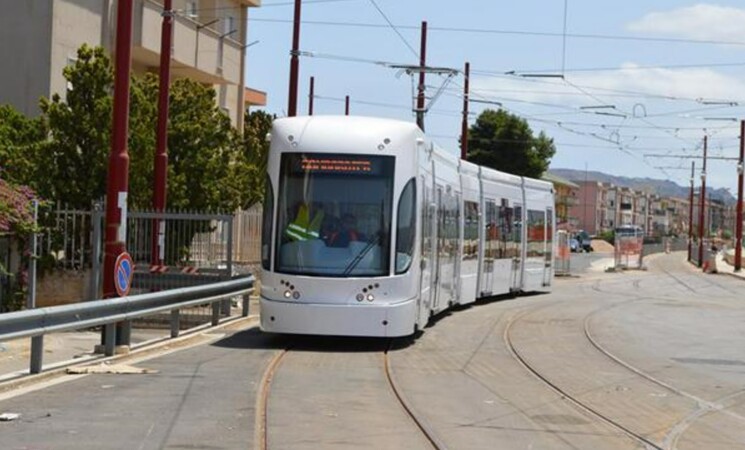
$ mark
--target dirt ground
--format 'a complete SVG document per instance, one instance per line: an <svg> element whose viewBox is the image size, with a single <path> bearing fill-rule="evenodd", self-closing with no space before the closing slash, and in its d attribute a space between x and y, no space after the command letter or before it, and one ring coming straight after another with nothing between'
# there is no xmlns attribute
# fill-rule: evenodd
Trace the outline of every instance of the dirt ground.
<svg viewBox="0 0 745 450"><path fill-rule="evenodd" d="M613 253L614 249L613 245L603 240L595 239L590 242L594 251L600 253Z"/></svg>

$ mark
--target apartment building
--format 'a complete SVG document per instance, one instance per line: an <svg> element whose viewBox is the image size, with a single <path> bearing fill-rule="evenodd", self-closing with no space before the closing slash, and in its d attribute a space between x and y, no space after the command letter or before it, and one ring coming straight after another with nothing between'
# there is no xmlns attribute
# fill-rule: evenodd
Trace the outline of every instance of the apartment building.
<svg viewBox="0 0 745 450"><path fill-rule="evenodd" d="M551 182L554 186L556 223L558 229L572 231L579 229L579 219L570 213L570 208L579 204L579 200L578 195L579 185L569 180L551 173L547 173L541 178L545 181Z"/></svg>
<svg viewBox="0 0 745 450"><path fill-rule="evenodd" d="M67 86L62 74L63 68L75 62L77 49L84 43L102 46L110 52L115 48L116 0L0 0L0 60L4 61L0 73L0 104L9 103L28 116L39 115L39 97L48 97L56 93L64 96ZM245 69L248 8L261 6L261 0L173 0L173 6L176 11L173 30L172 63L172 78L186 77L215 87L218 104L229 116L234 126L242 129L246 102ZM162 2L153 0L134 0L132 69L135 74L158 72L162 15ZM251 101L261 103L261 96L251 95Z"/></svg>

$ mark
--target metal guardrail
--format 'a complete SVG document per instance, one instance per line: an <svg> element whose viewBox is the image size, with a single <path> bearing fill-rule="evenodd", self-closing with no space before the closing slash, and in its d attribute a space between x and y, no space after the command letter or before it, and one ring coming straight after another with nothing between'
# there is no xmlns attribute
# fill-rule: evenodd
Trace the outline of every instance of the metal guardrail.
<svg viewBox="0 0 745 450"><path fill-rule="evenodd" d="M242 316L248 316L249 295L253 290L255 280L253 275L228 281L119 298L90 301L76 304L41 308L9 313L0 315L0 341L4 341L28 337L32 338L31 348L30 373L39 373L42 367L43 347L43 336L48 333L68 331L103 325L105 338L105 356L111 356L115 353L116 322L123 322L161 312L171 311L171 337L177 337L179 333L179 312L181 308L210 303L212 307L212 326L218 325L221 301L237 296L243 296ZM128 326L125 333L125 345L129 344Z"/></svg>

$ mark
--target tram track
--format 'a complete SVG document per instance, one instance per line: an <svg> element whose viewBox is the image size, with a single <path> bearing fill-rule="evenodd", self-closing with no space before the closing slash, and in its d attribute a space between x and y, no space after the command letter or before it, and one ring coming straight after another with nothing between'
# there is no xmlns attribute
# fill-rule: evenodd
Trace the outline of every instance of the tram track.
<svg viewBox="0 0 745 450"><path fill-rule="evenodd" d="M444 450L448 448L437 436L431 427L424 418L418 416L413 409L410 403L406 398L402 391L397 385L389 357L389 352L392 342L392 340L383 354L383 362L386 379L391 390L405 412L420 431L432 447L436 450Z"/></svg>
<svg viewBox="0 0 745 450"><path fill-rule="evenodd" d="M583 322L583 333L592 346L612 361L633 373L666 390L671 393L695 402L696 408L680 420L671 426L662 441L662 449L676 449L678 440L693 423L708 414L719 413L727 415L745 424L745 417L728 410L729 405L723 403L729 403L745 394L745 390L740 390L722 397L714 401L710 401L675 387L625 361L603 346L593 335L591 328L591 321L597 315L642 299L638 299L611 305L597 309L586 316Z"/></svg>
<svg viewBox="0 0 745 450"><path fill-rule="evenodd" d="M268 364L261 379L256 401L254 435L254 448L258 450L268 450L269 446L268 435L268 403L271 386L274 376L282 361L290 349L288 348L277 351Z"/></svg>
<svg viewBox="0 0 745 450"><path fill-rule="evenodd" d="M583 401L552 381L525 357L517 347L512 338L512 330L514 325L526 317L549 306L544 307L529 309L523 311L510 319L504 330L503 339L508 349L514 358L529 372L546 386L553 391L560 395L562 399L568 402L589 416L599 420L615 429L646 449L664 450L664 448L640 434L627 427Z"/></svg>
<svg viewBox="0 0 745 450"><path fill-rule="evenodd" d="M254 434L254 448L262 450L268 450L270 446L268 434L269 400L272 386L272 382L286 355L291 351L290 347L278 351L268 363L260 382L256 400ZM402 409L431 447L436 450L444 450L448 448L438 437L426 420L417 414L396 381L389 356L389 351L394 343L391 339L382 354L382 360L383 370L387 384Z"/></svg>

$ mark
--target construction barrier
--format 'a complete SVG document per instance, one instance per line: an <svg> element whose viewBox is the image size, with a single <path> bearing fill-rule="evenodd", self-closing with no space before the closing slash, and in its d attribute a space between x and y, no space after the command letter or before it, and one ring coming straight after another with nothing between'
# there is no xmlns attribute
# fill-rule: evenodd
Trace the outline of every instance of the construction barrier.
<svg viewBox="0 0 745 450"><path fill-rule="evenodd" d="M615 267L617 270L622 269L641 269L643 266L643 236L618 236L617 234L614 244L614 253Z"/></svg>
<svg viewBox="0 0 745 450"><path fill-rule="evenodd" d="M559 230L557 233L557 256L555 262L555 276L566 276L570 275L570 253L571 251L569 241L569 234L564 230Z"/></svg>

